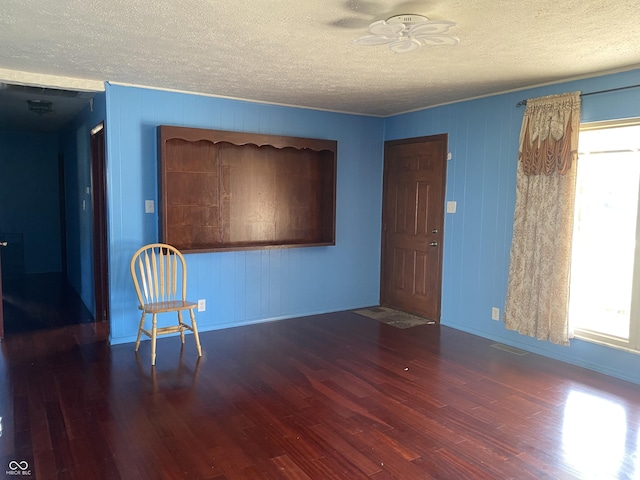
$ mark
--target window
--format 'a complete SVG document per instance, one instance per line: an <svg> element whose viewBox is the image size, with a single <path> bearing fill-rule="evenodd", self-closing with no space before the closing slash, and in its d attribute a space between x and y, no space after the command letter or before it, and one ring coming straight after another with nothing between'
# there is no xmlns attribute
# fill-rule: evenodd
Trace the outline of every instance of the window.
<svg viewBox="0 0 640 480"><path fill-rule="evenodd" d="M624 122L591 124L581 127L579 142L580 151L577 166L577 178L569 312L570 325L577 337L634 350L640 350L640 335L636 327L637 317L640 312L638 301L640 294L640 265L636 266L638 227L640 172L640 119Z"/></svg>

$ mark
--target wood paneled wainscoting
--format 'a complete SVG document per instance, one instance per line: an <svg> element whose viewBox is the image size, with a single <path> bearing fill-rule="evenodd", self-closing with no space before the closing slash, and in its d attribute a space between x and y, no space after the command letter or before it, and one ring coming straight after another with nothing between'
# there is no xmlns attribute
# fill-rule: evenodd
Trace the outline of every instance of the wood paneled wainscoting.
<svg viewBox="0 0 640 480"><path fill-rule="evenodd" d="M149 342L143 343L137 356L132 344L109 346L104 323L78 325L47 332L17 334L2 343L0 390L1 435L0 440L0 470L11 472L29 468L21 478L54 479L424 479L455 479L630 478L635 476L640 414L640 387L529 353L494 348L493 342L442 326L426 325L402 330L350 312L330 314L201 333L204 356L199 361L192 341L183 347L176 338L159 339L156 369L148 363Z"/></svg>

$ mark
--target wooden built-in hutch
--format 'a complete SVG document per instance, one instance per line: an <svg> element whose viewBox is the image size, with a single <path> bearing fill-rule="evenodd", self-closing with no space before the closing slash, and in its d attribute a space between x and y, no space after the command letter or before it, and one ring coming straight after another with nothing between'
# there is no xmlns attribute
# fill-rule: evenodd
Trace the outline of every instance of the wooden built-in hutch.
<svg viewBox="0 0 640 480"><path fill-rule="evenodd" d="M335 245L336 177L337 141L170 126L158 126L160 229L161 241L172 245L185 252L198 252L243 249Z"/></svg>

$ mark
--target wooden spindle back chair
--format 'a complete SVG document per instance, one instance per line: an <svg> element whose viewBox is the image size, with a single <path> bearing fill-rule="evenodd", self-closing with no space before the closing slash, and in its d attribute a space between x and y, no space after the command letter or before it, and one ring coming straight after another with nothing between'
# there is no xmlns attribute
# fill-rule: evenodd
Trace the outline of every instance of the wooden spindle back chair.
<svg viewBox="0 0 640 480"><path fill-rule="evenodd" d="M139 303L138 309L142 311L135 348L138 352L142 333L151 338L151 363L155 366L156 354L156 339L158 335L173 333L180 333L182 344L185 342L184 331L189 330L193 332L199 357L202 353L194 311L198 304L186 300L187 284L187 271L185 259L180 251L173 246L161 243L154 243L142 247L133 256L130 263L130 269ZM157 327L157 314L177 312L178 324L164 327ZM145 318L147 314L152 314L151 330L145 329ZM184 323L182 313L185 309L189 311L191 325Z"/></svg>

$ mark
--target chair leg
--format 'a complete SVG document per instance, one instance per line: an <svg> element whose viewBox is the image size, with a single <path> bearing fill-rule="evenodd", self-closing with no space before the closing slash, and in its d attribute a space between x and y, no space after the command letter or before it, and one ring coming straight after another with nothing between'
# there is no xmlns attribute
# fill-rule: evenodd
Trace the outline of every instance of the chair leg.
<svg viewBox="0 0 640 480"><path fill-rule="evenodd" d="M144 327L144 323L146 312L143 311L138 330L136 343L135 346L135 351L137 352L139 348L142 331Z"/></svg>
<svg viewBox="0 0 640 480"><path fill-rule="evenodd" d="M153 367L155 365L156 355L156 348L157 326L157 321L156 314L153 314L152 319L152 334L151 343L152 341L151 350L151 363Z"/></svg>
<svg viewBox="0 0 640 480"><path fill-rule="evenodd" d="M186 343L185 342L184 330L183 323L182 311L178 310L177 313L178 317L178 321L180 328L180 333L182 344Z"/></svg>
<svg viewBox="0 0 640 480"><path fill-rule="evenodd" d="M191 324L193 331L194 336L199 357L202 356L201 344L200 343L195 316L193 309L190 309L189 312L190 312Z"/></svg>

